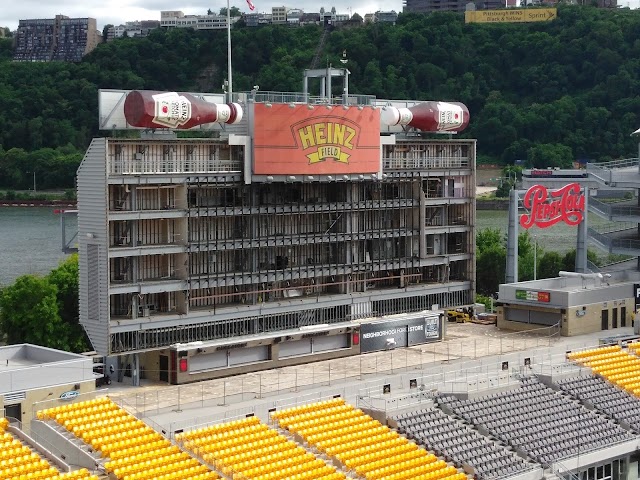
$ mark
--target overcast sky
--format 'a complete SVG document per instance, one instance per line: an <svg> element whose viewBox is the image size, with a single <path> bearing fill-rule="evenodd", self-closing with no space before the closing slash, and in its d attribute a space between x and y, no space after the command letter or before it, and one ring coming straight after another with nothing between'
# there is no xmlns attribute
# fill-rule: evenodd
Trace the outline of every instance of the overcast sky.
<svg viewBox="0 0 640 480"><path fill-rule="evenodd" d="M72 17L89 17L96 18L100 30L106 24L120 25L126 21L154 19L160 20L160 10L180 10L187 14L206 14L208 8L216 12L227 5L226 0L110 0L102 2L93 0L0 0L0 25L15 30L20 19L44 18L53 18L57 13ZM285 5L291 8L301 8L308 12L318 12L323 5L326 11L335 6L338 13L358 13L362 16L367 13L379 10L402 12L402 0L342 0L324 4L320 1L310 0L295 0L295 4L262 0L253 0L257 12L270 12L272 7ZM246 0L230 0L230 6L236 6L245 12L249 11Z"/></svg>

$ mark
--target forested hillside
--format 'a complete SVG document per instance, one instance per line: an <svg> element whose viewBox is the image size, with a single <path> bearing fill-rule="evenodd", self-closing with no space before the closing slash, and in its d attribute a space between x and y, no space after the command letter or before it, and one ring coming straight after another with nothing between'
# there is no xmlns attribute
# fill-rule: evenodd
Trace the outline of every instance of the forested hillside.
<svg viewBox="0 0 640 480"><path fill-rule="evenodd" d="M517 159L527 159L536 166L556 165L578 158L601 160L636 155L636 141L628 135L640 126L640 11L595 9L588 7L562 7L555 22L533 24L465 25L461 14L401 15L397 25L376 24L335 30L328 36L320 67L332 62L336 67L344 49L348 52L351 92L393 99L456 100L468 104L472 121L464 136L478 138L478 153L483 161L510 163ZM70 149L84 150L97 131L97 88L177 89L195 91L219 91L226 75L226 31L202 32L179 29L170 31L155 30L148 39L125 38L100 46L81 63L12 63L9 40L0 40L0 187L26 188L28 166L15 160L25 156L5 153L16 147L31 152L29 159L40 169L38 149L64 147L65 167L69 171ZM303 69L310 67L322 30L318 27L287 28L281 25L258 28L236 28L233 32L234 91L248 90L257 83L262 91L301 91Z"/></svg>

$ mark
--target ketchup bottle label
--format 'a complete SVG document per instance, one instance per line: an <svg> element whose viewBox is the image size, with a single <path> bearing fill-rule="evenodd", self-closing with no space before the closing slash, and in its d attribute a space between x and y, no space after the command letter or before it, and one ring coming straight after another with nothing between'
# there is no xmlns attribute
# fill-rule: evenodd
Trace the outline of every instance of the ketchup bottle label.
<svg viewBox="0 0 640 480"><path fill-rule="evenodd" d="M192 109L191 102L185 97L175 92L169 92L153 95L152 96L155 106L155 115L153 121L155 123L170 128L177 128L187 123L191 117Z"/></svg>
<svg viewBox="0 0 640 480"><path fill-rule="evenodd" d="M463 123L463 110L460 106L444 102L438 102L438 131L444 131L459 128Z"/></svg>

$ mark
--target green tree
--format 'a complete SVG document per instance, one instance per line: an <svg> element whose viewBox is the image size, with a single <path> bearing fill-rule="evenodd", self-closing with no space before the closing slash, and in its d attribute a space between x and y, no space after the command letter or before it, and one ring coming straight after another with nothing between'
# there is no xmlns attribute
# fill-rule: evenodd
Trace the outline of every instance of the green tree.
<svg viewBox="0 0 640 480"><path fill-rule="evenodd" d="M492 247L497 246L502 246L504 243L504 237L502 233L499 229L495 229L487 228L476 232L476 249L477 253L482 253Z"/></svg>
<svg viewBox="0 0 640 480"><path fill-rule="evenodd" d="M56 287L57 292L56 296L57 300L59 316L66 327L65 329L68 335L68 350L79 353L88 350L89 343L85 333L79 322L79 286L78 255L74 254L61 262L58 267L51 271L47 277L50 283Z"/></svg>
<svg viewBox="0 0 640 480"><path fill-rule="evenodd" d="M230 17L237 17L242 15L242 13L238 7L232 6L230 9ZM221 16L226 16L227 14L227 9L228 8L224 7L220 9L219 14Z"/></svg>
<svg viewBox="0 0 640 480"><path fill-rule="evenodd" d="M12 284L3 289L0 298L0 332L5 335L8 344L23 343L30 343L65 350L69 350L67 325L62 321L58 312L57 293L57 287L50 283L47 278L31 275L22 275Z"/></svg>
<svg viewBox="0 0 640 480"><path fill-rule="evenodd" d="M505 282L506 260L506 249L501 245L494 245L485 249L482 253L476 255L476 281L478 293L485 295L492 295L498 291L499 284Z"/></svg>
<svg viewBox="0 0 640 480"><path fill-rule="evenodd" d="M556 252L546 252L540 257L538 268L538 278L553 278L558 276L558 272L564 269L564 264L562 256Z"/></svg>
<svg viewBox="0 0 640 480"><path fill-rule="evenodd" d="M560 5L557 20L533 24L463 25L458 13L401 14L396 25L376 23L330 31L319 54L319 67L337 63L344 49L349 52L350 92L355 95L370 94L386 99L437 99L463 101L470 109L470 125L459 137L478 138L477 158L484 162L510 164L524 158L534 167L566 167L576 158L602 161L635 156L637 142L629 135L640 122L640 96L634 95L640 82L640 17L633 11ZM226 43L226 31L196 31L189 29L155 29L146 38L122 38L98 46L78 64L61 62L13 62L12 39L0 39L0 143L6 151L16 148L28 152L70 144L83 152L93 137L105 135L98 128L97 88L193 91L219 91L226 73L226 49L217 47ZM234 89L240 93L259 83L261 90L300 90L302 72L310 66L324 31L320 26L310 25L292 28L274 25L257 28L244 27L239 20L232 31L234 50ZM9 183L4 188L23 188L21 173L29 169L14 165L8 174L0 165L0 183ZM312 81L311 90L318 92L318 84Z"/></svg>
<svg viewBox="0 0 640 480"><path fill-rule="evenodd" d="M531 167L540 168L552 167L565 168L571 168L573 163L573 155L570 147L559 144L538 144L530 148L527 153L527 162Z"/></svg>
<svg viewBox="0 0 640 480"><path fill-rule="evenodd" d="M574 248L566 253L562 259L562 270L571 272L575 271L576 249ZM591 262L595 265L599 266L601 262L597 254L593 250L587 249L587 260Z"/></svg>

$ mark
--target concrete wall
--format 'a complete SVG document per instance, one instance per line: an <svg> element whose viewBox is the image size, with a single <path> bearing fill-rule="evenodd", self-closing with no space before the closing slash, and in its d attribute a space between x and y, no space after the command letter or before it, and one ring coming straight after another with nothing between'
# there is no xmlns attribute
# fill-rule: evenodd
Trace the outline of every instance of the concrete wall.
<svg viewBox="0 0 640 480"><path fill-rule="evenodd" d="M77 384L68 384L28 391L25 399L21 402L22 410L22 427L26 432L30 431L31 420L35 417L36 411L58 405L63 405L69 403L62 400L55 402L47 402L46 408L38 403L59 398L65 392L76 391L80 394L92 392L96 389L96 382L93 380L86 382L81 382ZM79 389L75 390L75 385L80 385Z"/></svg>
<svg viewBox="0 0 640 480"><path fill-rule="evenodd" d="M77 173L78 218L79 278L79 319L91 342L94 350L103 355L109 354L109 308L108 287L109 279L107 209L106 139L94 139L85 154Z"/></svg>
<svg viewBox="0 0 640 480"><path fill-rule="evenodd" d="M630 298L620 300L614 300L569 308L563 317L562 332L562 336L571 336L602 331L601 319L603 310L607 310L609 319L607 324L609 329L613 328L613 310L617 308L618 316L617 327L622 327L621 312L622 307L626 307L626 313L625 324L628 328L631 325L634 308L634 300Z"/></svg>
<svg viewBox="0 0 640 480"><path fill-rule="evenodd" d="M95 377L93 373L93 360L88 357L71 361L67 361L30 366L4 372L0 372L0 394L13 393L24 391L27 392L34 389L47 388L48 385L70 385L88 381L95 382Z"/></svg>
<svg viewBox="0 0 640 480"><path fill-rule="evenodd" d="M628 298L619 300L612 300L584 305L578 305L565 308L565 312L562 316L561 331L561 336L572 336L602 331L602 311L607 309L609 318L608 329L613 329L613 310L617 309L618 314L617 328L622 327L622 307L626 307L625 326L631 327L634 308L634 299ZM545 327L541 325L510 321L504 319L504 307L534 311L548 311L553 310L557 311L562 309L547 309L525 305L509 304L504 306L497 306L497 313L498 317L497 324L498 328L515 331L526 331Z"/></svg>
<svg viewBox="0 0 640 480"><path fill-rule="evenodd" d="M359 345L352 345L348 348L279 359L279 343L273 343L273 339L263 341L263 345L269 345L271 352L271 359L264 361L208 370L196 373L182 372L177 372L177 384L190 383L205 380L283 367L339 358L360 354ZM160 370L159 361L160 355L167 355L171 363L171 354L169 349L144 353L140 355L140 363L146 373L146 378L160 382ZM351 335L347 333L343 335Z"/></svg>
<svg viewBox="0 0 640 480"><path fill-rule="evenodd" d="M92 446L88 445L81 447L68 441L62 434L54 429L48 424L35 419L32 423L31 436L33 439L42 444L47 445L54 455L64 460L67 464L75 466L87 468L91 470L96 470L97 463L90 452Z"/></svg>

